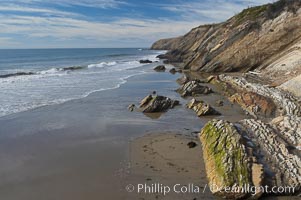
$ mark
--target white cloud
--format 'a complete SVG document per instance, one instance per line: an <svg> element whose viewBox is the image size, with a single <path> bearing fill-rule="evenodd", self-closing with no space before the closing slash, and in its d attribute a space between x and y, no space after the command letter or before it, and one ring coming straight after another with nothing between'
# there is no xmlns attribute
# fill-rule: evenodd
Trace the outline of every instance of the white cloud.
<svg viewBox="0 0 301 200"><path fill-rule="evenodd" d="M198 21L188 23L185 21L180 21L176 22L168 20L143 20L123 18L109 23L101 22L93 22L82 19L78 19L57 17L41 17L9 15L0 15L0 33L5 33L24 34L30 37L42 37L71 38L93 38L97 40L136 37L141 39L150 38L154 39L163 35L168 35L173 36L184 33L191 28L201 23Z"/></svg>
<svg viewBox="0 0 301 200"><path fill-rule="evenodd" d="M53 4L65 6L83 6L88 7L107 8L115 8L119 6L120 5L126 4L125 2L116 0L14 0L11 2L25 4L30 4L34 5L39 4L45 4L45 3L49 4ZM4 0L2 1L8 3L12 1Z"/></svg>
<svg viewBox="0 0 301 200"><path fill-rule="evenodd" d="M112 22L93 21L88 17L83 16L76 13L67 12L55 9L39 7L36 6L37 2L50 2L50 0L23 0L22 4L14 6L11 4L0 4L0 11L15 11L19 14L10 14L0 13L0 35L14 35L14 37L19 37L26 38L31 41L40 42L40 46L48 44L59 46L74 40L81 44L85 41L90 42L85 44L86 46L93 45L101 47L104 44L121 42L137 46L141 44L149 45L154 41L161 38L172 37L181 35L187 32L192 28L201 24L224 21L226 19L237 13L248 5L271 2L270 0L264 0L259 2L259 0L242 1L235 3L225 0L203 1L191 3L187 3L183 2L176 5L164 4L156 5L163 9L171 11L175 13L175 15L179 15L179 19L169 18L158 19L130 18L114 18ZM115 7L123 3L122 1L108 0L79 0L75 1L69 0L51 0L51 3L65 5L76 5L95 6L102 8ZM5 36L2 40L1 47L18 45ZM24 39L24 45L33 45L28 42ZM30 15L30 13L36 13L36 15ZM26 15L22 12L28 13Z"/></svg>
<svg viewBox="0 0 301 200"><path fill-rule="evenodd" d="M0 5L0 11L5 11L12 12L10 11L16 12L33 13L38 13L46 15L67 16L74 16L72 17L78 16L82 16L75 13L62 11L56 9L38 8L33 7L23 6L12 4L7 4L5 5Z"/></svg>

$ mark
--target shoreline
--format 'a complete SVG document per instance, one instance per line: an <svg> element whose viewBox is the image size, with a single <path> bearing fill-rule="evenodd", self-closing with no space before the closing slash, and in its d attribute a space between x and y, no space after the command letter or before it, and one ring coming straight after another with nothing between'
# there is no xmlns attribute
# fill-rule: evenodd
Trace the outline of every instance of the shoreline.
<svg viewBox="0 0 301 200"><path fill-rule="evenodd" d="M234 101L231 99L233 94L232 92L243 90L238 87L245 87L243 85L239 86L240 82L239 82L241 78L243 83L247 85L248 85L248 83L251 87L258 87L269 88L265 86L260 85L264 83L264 79L262 83L261 81L262 77L256 77L252 74L249 74L253 76L249 77L247 81L252 81L250 82L244 83L245 80L243 79L244 75L243 73L232 73L225 75L215 75L207 77L202 77L202 73L200 73L184 72L186 76L189 74L190 80L199 80L203 81L205 79L209 80L207 85L206 82L202 82L202 85L208 86L214 89L215 92L222 94L223 98L223 103L228 101L232 102L230 106L236 105L240 107L244 110L244 114L242 115L241 119L232 119L228 117L233 115L225 115L225 111L222 112L222 117L213 117L220 121L219 122L223 123L223 121L231 121L230 125L235 127L237 126L244 127L248 126L252 127L252 125L248 125L248 123L253 123L256 125L262 122L255 120L259 119L263 120L267 124L279 119L276 117L280 115L278 114L280 113L273 113L277 111L269 111L269 109L276 109L278 108L273 108L271 103L276 99L273 99L274 98L280 98L278 97L273 97L274 93L273 95L274 90L271 90L271 92L266 92L266 95L270 95L269 97L263 95L265 95L265 94L259 90L258 93L254 92L254 94L250 93L245 93L248 95L254 96L250 98L256 98L249 103L248 100L247 100L240 102ZM140 148L137 148L138 144L141 143L141 139L143 142L143 137L137 139L133 142L132 146L136 146L136 150L133 152L140 152L144 149L145 152L145 146L148 146L154 142L151 141L155 140L157 142L165 135L164 133L160 135L158 132L154 132L153 134L144 136L144 145L140 144ZM276 194L269 195L265 194L256 194L255 198L266 199L298 199L298 181L294 183L297 184L297 185L291 185L290 187L296 188L292 191L296 192L294 196L291 196L291 194L286 195L280 194L282 195ZM286 153L288 157L295 156L294 160L290 161L295 168L289 169L286 168L284 167L275 173L294 173L294 172L298 173L298 161L300 165L300 163L298 160L298 149L293 154L290 150L290 153ZM270 148L271 147L273 148L274 143L260 144L260 140L258 144L263 145L263 147L259 147L259 149L257 150L260 155L269 156L271 152L266 152L263 154L266 148ZM200 97L198 96L193 98L203 100L211 105L213 105L216 100L215 101L207 95L201 95ZM152 159L155 159L155 157L151 158L151 156L149 156L145 155L143 159L140 158L136 159L137 165L143 164L147 159L149 163ZM167 173L166 168L164 171L164 163L161 163L160 167L163 168L162 173L160 169L159 171L156 175L159 177L163 176ZM280 134L282 133L280 132L270 132L270 130L261 129L263 135L264 134L275 134L273 137L277 137L276 134ZM274 186L279 188L284 187L285 181L293 181L294 179L294 175L288 175L288 174L285 176L289 176L293 179L283 180L282 184ZM268 165L272 165L273 166L274 164L279 162L278 157L278 155L274 156L273 158L271 162L270 160ZM156 149L151 150L155 152L155 153L159 152L163 154L164 154L168 153L159 147ZM147 170L148 165L144 166L137 169L134 168L134 174L137 173L135 170L139 172L139 170ZM258 106L261 108L258 110L251 110L249 106ZM290 97L288 96L283 96L284 105L286 101L289 102ZM169 199L169 197L162 196L158 195L160 196L156 196L156 198L161 199ZM255 161L259 163L253 164L254 165L258 165L258 166L267 161ZM205 141L201 139L203 148L203 152L207 148L203 146L207 143L204 143ZM184 151L184 147L182 147L178 145L177 148L179 148L178 151ZM209 184L213 184L210 181L210 176L208 174L208 169L207 170L207 178L209 178ZM284 140L277 145L282 145L287 144ZM243 138L244 137L249 137L243 135L247 133L242 132L244 133L238 133L241 134ZM287 108L284 106L287 110L287 112L291 112L290 108ZM255 142L257 141L252 141L253 145L259 145ZM294 140L296 141L292 140L292 142L297 142L297 146L298 144L298 139ZM158 184L161 182L155 181L151 180L151 182L158 183ZM227 84L227 88L221 85L223 84ZM280 103L276 100L276 106L280 105L278 104ZM254 158L258 156L256 152L255 155L253 153ZM220 110L220 107L217 108L215 104L214 108ZM251 149L254 147L250 146L245 147ZM167 146L170 144L168 142L164 144ZM291 136L279 136L282 137L293 137ZM278 95L276 89L275 91L275 95ZM248 135L252 133L249 129ZM216 145L221 142L217 140ZM173 199L178 198L180 198L175 196L174 195ZM266 184L268 183L264 183L260 182L259 184ZM175 163L177 159L178 158L174 158ZM188 159L187 157L187 162L192 160ZM186 97L186 99L184 98L187 103L188 101ZM291 114L295 113L294 109ZM285 148L293 147L294 146L289 146ZM248 87L246 86L246 90L248 91ZM252 138L253 140L257 140L256 138ZM133 153L133 157L135 157L135 153ZM198 176L198 174L194 174L194 176ZM271 179L267 181L273 181L273 179ZM207 120L210 121L207 125L213 121ZM281 128L281 126L276 128L275 129ZM205 128L202 128L203 131L205 131ZM182 134L183 137L185 137L185 134ZM237 159L234 156L233 160ZM178 134L173 133L173 135L177 135ZM273 187L273 183L272 186L267 186L269 187ZM191 76L191 73L195 75ZM288 100L284 99L288 97ZM221 106L225 108L225 105ZM207 117L201 117L203 119ZM256 132L256 129L252 131ZM208 161L204 163L208 163L210 161ZM165 183L161 184L165 186ZM205 197L209 199L211 197ZM282 92L278 92L281 97L280 93ZM268 190L265 192L269 193ZM235 84L239 85L237 87ZM216 90L219 88L218 92ZM204 133L206 132L202 133L200 134L206 134ZM248 193L244 194L242 195L248 195L246 194ZM181 106L185 106L186 102L184 105ZM152 139L148 139L146 138L151 138ZM251 141L246 141L247 142L251 143L249 142ZM296 179L298 179L298 174L297 177ZM232 88L230 87L234 87L234 89ZM245 98L249 98L251 97L247 97ZM258 125L259 127L262 125ZM257 137L261 137L260 135ZM269 136L265 136L263 137L267 137ZM264 145L266 145L266 147L264 147ZM294 147L298 148L298 146ZM256 173L258 172L254 172L252 173ZM226 92L223 94L221 93ZM255 99L260 98L257 100ZM201 153L202 151L198 152ZM237 175L238 177L238 174L234 174ZM265 178L269 179L268 177ZM237 83L234 82L237 81ZM254 84L254 86L251 85ZM258 86L255 85L258 84ZM244 95L244 93L241 94ZM294 97L291 98L294 99ZM257 133L260 134L260 132ZM295 136L298 137L298 135ZM267 140L269 140L268 137ZM225 165L227 165L226 162ZM147 177L146 180L148 180ZM265 103L268 102L267 104ZM263 106L268 106L266 107ZM297 109L296 112L298 111ZM272 145L270 146L267 145ZM277 150L273 151L274 152ZM204 152L203 153L205 156ZM205 167L208 168L207 166Z"/></svg>
<svg viewBox="0 0 301 200"><path fill-rule="evenodd" d="M148 50L144 51L140 51L132 49L126 53L119 49L114 49L105 53L100 50L96 52L92 51L90 57L85 54L79 55L77 61L80 63L87 63L80 65L75 65L76 61L66 58L56 61L55 57L45 58L41 64L35 56L23 58L31 60L33 66L40 66L38 67L30 67L27 60L24 64L20 63L13 64L14 60L11 60L12 63L7 63L8 67L4 64L0 66L0 83L3 89L2 106L0 110L0 117L33 109L43 106L59 104L76 99L84 98L92 93L96 91L103 91L111 89L116 89L126 82L131 77L145 73L145 66L139 62L142 59L150 59L154 62L158 60L156 57L159 53L164 53L165 51ZM71 54L75 54L78 52L66 52L67 55ZM42 57L46 52L41 52ZM63 63L67 66L60 67ZM26 50L21 52L25 54ZM55 55L56 51L51 53ZM113 56L115 51L117 54Z"/></svg>
<svg viewBox="0 0 301 200"><path fill-rule="evenodd" d="M209 190L201 194L175 194L155 196L151 194L138 195L133 193L129 193L124 189L128 184L149 183L156 183L161 182L166 185L171 186L178 183L185 185L190 183L204 187L208 182L202 156L201 144L196 135L211 119L229 120L233 123L245 118L250 118L240 106L232 103L224 96L219 88L210 83L204 85L214 88L214 93L207 95L200 95L195 99L204 100L223 114L219 116L207 116L199 118L193 111L184 107L191 97L182 98L175 90L180 86L175 80L185 74L194 78L203 79L208 77L198 73L184 72L183 74L159 73L153 71L154 65L146 65L150 73L129 78L128 82L117 89L94 93L83 99L74 100L62 104L44 107L0 118L0 124L6 124L0 128L1 151L15 159L9 160L5 157L1 157L0 177L4 178L0 182L0 197L7 199L17 199L21 196L26 200L38 198L44 193L50 194L49 199L57 197L79 199L89 197L89 199L98 199L100 195L110 198L119 199L131 199L139 197L147 199L190 199L206 197L206 199L216 199ZM180 101L181 105L164 113L156 118L152 118L140 112L130 112L126 109L129 104L137 102L154 90L161 94ZM191 141L195 142L197 146L191 149L186 145ZM66 190L49 190L54 184ZM224 105L220 106L214 105L217 100L222 100ZM153 149L145 149L144 145L150 145L152 143ZM18 192L14 195L10 192L11 188ZM159 160L162 155L167 157L168 162L164 159ZM155 161L153 168L148 163ZM289 197L276 197L281 200ZM84 180L77 183L80 179Z"/></svg>
<svg viewBox="0 0 301 200"><path fill-rule="evenodd" d="M124 188L127 175L128 159L128 142L133 138L138 137L149 131L162 130L184 130L185 124L189 123L193 130L198 130L201 124L198 118L193 115L189 115L190 111L179 107L161 116L159 120L152 119L139 112L130 113L127 109L128 105L134 101L138 101L144 95L154 90L161 91L173 98L181 98L173 91L177 86L175 80L178 76L167 73L157 73L150 69L151 73L129 78L127 83L117 89L94 93L83 99L75 100L61 104L42 107L32 110L0 118L0 160L1 164L0 171L0 199L17 200L21 198L25 200L40 199L47 199L51 200L55 198L79 200L87 198L96 200L101 196L106 198L121 199L128 195ZM173 123L178 119L180 123Z"/></svg>

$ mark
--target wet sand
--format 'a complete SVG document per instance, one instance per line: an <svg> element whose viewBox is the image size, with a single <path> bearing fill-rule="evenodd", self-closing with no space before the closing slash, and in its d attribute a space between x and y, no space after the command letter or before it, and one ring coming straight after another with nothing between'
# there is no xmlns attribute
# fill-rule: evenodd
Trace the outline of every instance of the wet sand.
<svg viewBox="0 0 301 200"><path fill-rule="evenodd" d="M190 135L181 133L169 132L165 132L163 133L150 133L145 136L139 138L132 141L130 154L131 168L131 172L128 178L128 182L135 186L135 190L131 194L128 199L184 199L216 199L210 192L206 185L207 183L205 168L202 156L201 144L200 144L196 134L192 134ZM144 188L138 191L138 184L144 184L148 186L159 183L166 187L170 188L169 192L165 194L159 190L156 192L149 192L149 190ZM194 142L198 145L192 149L188 147L188 142ZM188 187L193 188L194 186L198 188L194 191L185 190Z"/></svg>
<svg viewBox="0 0 301 200"><path fill-rule="evenodd" d="M67 200L98 199L123 199L127 198L140 199L139 195L133 197L134 193L128 193L124 187L133 181L145 181L144 168L135 168L136 159L131 153L142 151L139 145L132 147L136 138L140 138L149 133L175 133L183 135L183 148L175 147L175 151L181 151L186 160L197 158L197 162L183 167L191 173L189 177L193 177L200 185L206 182L203 174L197 173L202 167L201 151L197 151L199 147L190 150L186 148L185 137L193 132L198 132L207 121L213 117L198 118L194 112L185 108L186 99L182 99L174 90L179 86L175 81L180 75L173 75L167 72L163 73L155 73L152 69L157 64L145 66L150 73L130 78L127 83L117 89L94 93L86 98L67 102L63 104L43 107L33 110L0 118L0 199L11 200L47 200L62 199ZM183 104L155 119L138 112L129 112L127 108L129 104L137 103L145 96L155 90L160 94L180 101ZM164 180L168 184L180 180L187 181L186 172L177 172L178 168L170 166L173 172L167 177L162 174L153 174L153 180ZM227 111L225 115L218 118L229 116L242 117L243 111L228 104L220 109ZM157 164L159 168L167 163L158 160ZM219 98L216 93L203 98ZM167 155L170 156L175 155L170 159L177 159L178 152ZM179 143L178 137L173 143ZM201 163L198 170L196 164ZM184 164L175 162L179 166Z"/></svg>
<svg viewBox="0 0 301 200"><path fill-rule="evenodd" d="M174 80L178 77L167 73L156 73L152 71L152 66L148 66L150 73L130 78L127 83L116 89L95 93L86 98L67 102L63 104L43 107L33 110L0 118L0 199L11 200L45 200L62 199L67 200L98 199L123 199L128 193L123 189L126 183L125 178L128 174L129 140L142 135L147 131L156 130L182 130L186 127L198 129L202 126L198 119L187 110L180 107L166 113L159 120L154 120L138 112L129 112L126 107L132 103L136 103L146 95L155 90L172 98L180 98L173 91L177 85ZM179 123L174 122L179 119Z"/></svg>

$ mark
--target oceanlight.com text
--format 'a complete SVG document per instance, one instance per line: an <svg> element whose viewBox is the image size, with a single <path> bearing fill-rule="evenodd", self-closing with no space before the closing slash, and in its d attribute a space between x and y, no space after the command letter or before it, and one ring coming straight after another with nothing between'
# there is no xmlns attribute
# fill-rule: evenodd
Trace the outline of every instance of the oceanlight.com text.
<svg viewBox="0 0 301 200"><path fill-rule="evenodd" d="M151 184L147 183L139 184L134 185L130 184L125 187L127 192L142 194L159 194L166 195L170 193L183 194L193 194L204 193L208 190L213 191L222 191L225 193L247 193L253 195L260 193L273 194L277 195L282 194L291 194L295 193L295 187L291 186L260 186L258 187L247 184L243 186L239 186L235 185L227 187L221 187L215 184L207 184L202 187L192 183L186 184L181 184L167 185L159 183L155 183Z"/></svg>

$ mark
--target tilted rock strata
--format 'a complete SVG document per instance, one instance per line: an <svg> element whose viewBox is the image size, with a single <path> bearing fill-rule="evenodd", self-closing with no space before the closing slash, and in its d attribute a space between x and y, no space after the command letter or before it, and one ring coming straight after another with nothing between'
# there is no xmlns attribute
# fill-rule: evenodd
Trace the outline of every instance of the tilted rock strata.
<svg viewBox="0 0 301 200"><path fill-rule="evenodd" d="M236 77L224 75L220 75L219 78L222 81L228 83L232 86L238 89L256 93L265 97L271 98L279 107L281 109L283 109L283 115L292 115L301 116L301 112L300 103L291 95L279 89L270 87L255 83L251 83L249 82L245 79L241 77Z"/></svg>
<svg viewBox="0 0 301 200"><path fill-rule="evenodd" d="M152 47L154 49L166 49L170 50L167 54L168 59L173 62L182 62L185 69L190 69L195 71L212 72L231 72L236 71L245 72L250 70L267 68L274 62L285 54L287 49L290 49L301 36L301 2L298 0L292 0L288 1L282 0L273 4L269 4L246 9L240 13L223 23L217 24L198 26L185 35L177 38L161 40L155 43Z"/></svg>
<svg viewBox="0 0 301 200"><path fill-rule="evenodd" d="M177 83L181 85L185 84L190 81L191 81L191 78L188 76L184 75L182 76L176 80Z"/></svg>
<svg viewBox="0 0 301 200"><path fill-rule="evenodd" d="M192 99L187 105L187 108L191 109L195 111L198 117L202 116L211 115L220 115L220 113L213 108L208 104L202 101L197 101L196 99Z"/></svg>
<svg viewBox="0 0 301 200"><path fill-rule="evenodd" d="M229 99L231 102L239 104L240 106L250 114L255 117L259 115L266 117L270 117L274 116L276 110L276 106L272 100L256 93L252 92L240 92L242 93L237 93L231 96Z"/></svg>
<svg viewBox="0 0 301 200"><path fill-rule="evenodd" d="M246 147L242 142L243 139L235 126L231 123L221 120L212 120L205 125L200 134L200 139L203 146L203 151L207 176L209 181L209 185L215 185L211 189L212 193L223 198L239 199L250 195L246 192L237 192L225 191L225 188L235 188L256 185L260 184L262 181L262 173L260 173L261 169L260 165L252 167L251 158L252 155L248 155ZM252 173L252 169L256 170L256 172ZM261 195L259 194L257 198Z"/></svg>
<svg viewBox="0 0 301 200"><path fill-rule="evenodd" d="M287 145L269 125L266 124L261 121L252 119L248 119L241 121L242 125L247 128L250 135L260 146L260 150L261 149L266 152L266 157L271 158L276 175L276 186L281 187L288 186L296 188L296 191L300 190L301 186L301 160L299 156L294 154L290 153L286 145Z"/></svg>
<svg viewBox="0 0 301 200"><path fill-rule="evenodd" d="M291 80L289 80L278 87L280 88L290 92L296 96L300 97L301 99L301 75L297 76ZM301 65L301 61L300 60L300 65L298 66L301 66ZM299 71L300 70L301 72L301 67L300 67ZM300 58L301 59L301 55Z"/></svg>
<svg viewBox="0 0 301 200"><path fill-rule="evenodd" d="M296 147L300 148L301 142L301 122L300 118L301 108L300 104L295 98L295 97L279 89L270 87L255 83L249 83L246 79L239 77L234 77L230 76L220 75L217 79L210 81L221 86L224 86L224 90L230 91L231 94L235 93L234 95L230 96L230 100L233 100L237 103L244 109L251 113L255 117L257 118L261 111L263 114L267 113L275 112L276 106L281 116L275 118L271 123L274 124L279 131L280 136L284 139L290 144ZM240 96L244 93L246 93L242 91L249 93L260 96L261 101L249 101L249 103L242 101ZM258 112L253 112L258 110L252 108L260 108ZM240 91L242 92L238 92L236 94L236 91Z"/></svg>
<svg viewBox="0 0 301 200"><path fill-rule="evenodd" d="M194 80L195 81L190 81L181 86L178 90L177 88L177 92L181 94L182 97L191 96L199 94L209 94L213 92L210 87L204 86L202 85L200 81Z"/></svg>
<svg viewBox="0 0 301 200"><path fill-rule="evenodd" d="M294 146L300 150L301 150L301 117L293 116L280 116L274 119L273 119L271 123L277 127L277 128L282 134L284 138L289 144Z"/></svg>
<svg viewBox="0 0 301 200"><path fill-rule="evenodd" d="M142 109L142 112L147 113L160 112L164 112L168 110L169 109L173 108L178 105L179 105L179 101L170 99L170 98L162 96L156 96L148 95L142 100L139 107Z"/></svg>

